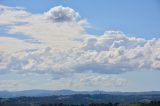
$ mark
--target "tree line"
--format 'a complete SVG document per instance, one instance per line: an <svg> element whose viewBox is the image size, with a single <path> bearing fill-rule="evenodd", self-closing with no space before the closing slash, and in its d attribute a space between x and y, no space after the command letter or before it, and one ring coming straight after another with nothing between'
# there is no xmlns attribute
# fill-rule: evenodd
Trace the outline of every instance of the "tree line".
<svg viewBox="0 0 160 106"><path fill-rule="evenodd" d="M90 103L89 105L79 104L65 104L61 103L57 104L41 104L41 106L160 106L160 101L152 101L149 103L139 103L129 104L115 103L110 103L112 102L106 103Z"/></svg>

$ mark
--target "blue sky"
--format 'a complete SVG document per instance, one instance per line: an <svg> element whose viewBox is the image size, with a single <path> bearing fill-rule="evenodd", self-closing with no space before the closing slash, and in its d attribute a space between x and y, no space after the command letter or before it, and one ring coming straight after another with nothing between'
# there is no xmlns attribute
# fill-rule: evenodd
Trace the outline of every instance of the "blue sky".
<svg viewBox="0 0 160 106"><path fill-rule="evenodd" d="M84 90L95 90L118 91L156 91L160 90L160 64L160 29L160 2L157 0L100 0L78 0L80 1L72 0L5 0L0 0L0 6L0 29L0 90L13 90L36 89L61 89ZM56 21L58 18L62 22ZM14 7L23 7L19 9Z"/></svg>

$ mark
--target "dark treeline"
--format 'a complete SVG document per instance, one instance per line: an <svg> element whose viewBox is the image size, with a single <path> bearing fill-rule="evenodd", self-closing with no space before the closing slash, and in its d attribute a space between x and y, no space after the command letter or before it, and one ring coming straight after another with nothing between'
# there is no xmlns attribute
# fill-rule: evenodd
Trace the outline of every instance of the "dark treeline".
<svg viewBox="0 0 160 106"><path fill-rule="evenodd" d="M140 105L142 106L160 106L160 101L151 101L150 103L146 104L144 103Z"/></svg>
<svg viewBox="0 0 160 106"><path fill-rule="evenodd" d="M110 103L92 103L88 105L80 104L81 105L76 104L78 105L72 104L65 104L61 103L57 104L41 104L41 106L160 106L160 101L152 101L149 103L133 103L135 104L131 103L133 104L128 104L114 103L108 102Z"/></svg>
<svg viewBox="0 0 160 106"><path fill-rule="evenodd" d="M74 104L65 104L61 103L57 104L41 104L41 106L118 106L120 104L118 103L113 103L109 102L111 103L92 103L88 105L80 104L81 105L76 104L78 105Z"/></svg>
<svg viewBox="0 0 160 106"><path fill-rule="evenodd" d="M71 104L57 103L40 103L42 104L36 103L31 103L17 102L19 103L15 102L17 103L9 102L0 102L0 106L160 106L160 101L152 101L148 103L126 103L128 104L122 103L110 103L112 102L106 103L91 103L87 105L85 104Z"/></svg>

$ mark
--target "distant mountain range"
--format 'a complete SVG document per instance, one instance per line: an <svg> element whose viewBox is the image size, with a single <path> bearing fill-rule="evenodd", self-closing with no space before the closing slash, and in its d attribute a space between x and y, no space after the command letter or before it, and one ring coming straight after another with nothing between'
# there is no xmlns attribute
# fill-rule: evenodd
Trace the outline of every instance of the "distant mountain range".
<svg viewBox="0 0 160 106"><path fill-rule="evenodd" d="M123 96L127 95L125 96L130 95L160 95L160 91L156 91L142 92L114 92L98 91L80 91L64 90L26 90L22 91L0 91L0 97L3 98L21 97L23 96L28 97L36 97L51 96L55 95L56 96L63 95L61 96L65 95L69 95L84 94L86 95L87 94L91 95L100 94L117 95L123 95Z"/></svg>

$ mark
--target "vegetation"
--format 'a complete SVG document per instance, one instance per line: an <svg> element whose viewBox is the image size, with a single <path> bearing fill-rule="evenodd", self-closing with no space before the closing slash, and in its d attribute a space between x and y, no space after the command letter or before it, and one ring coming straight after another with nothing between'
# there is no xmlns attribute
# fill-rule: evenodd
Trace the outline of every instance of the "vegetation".
<svg viewBox="0 0 160 106"><path fill-rule="evenodd" d="M154 94L156 95L111 95L105 94L87 95L82 95L78 94L76 95L67 95L42 97L26 97L8 98L0 98L0 106L160 106L160 95Z"/></svg>
<svg viewBox="0 0 160 106"><path fill-rule="evenodd" d="M127 104L113 103L109 102L111 103L92 103L88 105L87 106L160 106L160 101L152 101L149 103L139 103L131 104ZM82 104L80 105L66 104L61 103L59 104L41 104L41 106L85 106L87 105Z"/></svg>
<svg viewBox="0 0 160 106"><path fill-rule="evenodd" d="M115 104L111 103L106 103L108 104L102 103L92 103L87 106L160 106L160 101L156 102L155 100L153 103L153 101L149 103L143 103L131 104L127 104L113 103ZM69 105L71 104L65 104L61 103L59 104L41 104L41 106L86 106L84 104L78 105L71 105L73 104Z"/></svg>

